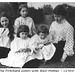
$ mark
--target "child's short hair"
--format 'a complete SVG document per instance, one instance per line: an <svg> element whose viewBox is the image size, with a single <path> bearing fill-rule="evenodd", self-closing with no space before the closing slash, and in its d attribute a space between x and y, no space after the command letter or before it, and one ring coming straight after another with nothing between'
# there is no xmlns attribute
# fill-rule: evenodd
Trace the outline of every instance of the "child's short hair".
<svg viewBox="0 0 75 75"><path fill-rule="evenodd" d="M42 25L38 28L37 33L38 34L40 33L49 34L49 30L48 29L45 25Z"/></svg>
<svg viewBox="0 0 75 75"><path fill-rule="evenodd" d="M22 32L27 32L29 35L29 27L25 25L20 25L22 26L19 26L17 33L17 37L21 37L20 36L19 34Z"/></svg>

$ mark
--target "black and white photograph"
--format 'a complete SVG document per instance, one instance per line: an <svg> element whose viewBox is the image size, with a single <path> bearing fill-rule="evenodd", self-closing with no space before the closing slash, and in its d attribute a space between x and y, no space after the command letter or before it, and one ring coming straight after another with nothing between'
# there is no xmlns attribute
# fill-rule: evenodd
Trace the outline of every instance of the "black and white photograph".
<svg viewBox="0 0 75 75"><path fill-rule="evenodd" d="M75 31L75 2L0 2L0 69L5 68L15 69L13 68L23 69L44 68L48 69L51 68L72 68L74 69L75 67Z"/></svg>

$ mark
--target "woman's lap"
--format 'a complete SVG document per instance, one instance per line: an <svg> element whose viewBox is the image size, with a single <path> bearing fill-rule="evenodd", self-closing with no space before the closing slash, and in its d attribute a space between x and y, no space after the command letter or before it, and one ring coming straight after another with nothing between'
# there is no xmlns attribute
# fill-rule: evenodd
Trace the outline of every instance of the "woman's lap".
<svg viewBox="0 0 75 75"><path fill-rule="evenodd" d="M54 44L55 48L56 46L56 51L52 59L50 60L52 61L56 61L54 62L59 61L60 61L60 60L62 57L64 50L63 50L65 43L64 41L60 41L58 44Z"/></svg>

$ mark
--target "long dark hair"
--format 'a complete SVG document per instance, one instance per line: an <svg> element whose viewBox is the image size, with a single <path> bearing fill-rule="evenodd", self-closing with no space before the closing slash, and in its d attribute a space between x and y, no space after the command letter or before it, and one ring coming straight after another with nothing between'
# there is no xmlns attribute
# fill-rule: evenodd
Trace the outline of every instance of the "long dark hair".
<svg viewBox="0 0 75 75"><path fill-rule="evenodd" d="M9 29L9 33L8 35L12 41L14 37L13 35L14 31L14 30L11 20L11 18L9 14L5 12L2 12L0 15L0 20L2 16L3 17L7 17L9 20L9 25L6 27ZM0 27L2 27L1 24Z"/></svg>
<svg viewBox="0 0 75 75"><path fill-rule="evenodd" d="M65 9L63 5L58 5L54 8L53 13L57 15L62 15L60 16L65 17L66 13Z"/></svg>

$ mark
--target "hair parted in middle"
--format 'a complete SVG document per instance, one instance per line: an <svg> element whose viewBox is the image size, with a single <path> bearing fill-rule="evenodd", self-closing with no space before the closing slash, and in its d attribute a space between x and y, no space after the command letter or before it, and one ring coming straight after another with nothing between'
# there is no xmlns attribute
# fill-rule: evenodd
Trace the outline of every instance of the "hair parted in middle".
<svg viewBox="0 0 75 75"><path fill-rule="evenodd" d="M0 15L0 19L1 21L1 17L5 17L8 18L9 22L9 25L6 27L9 29L9 33L8 35L12 41L14 38L13 33L14 35L14 29L12 23L11 16L6 12L1 12ZM0 22L0 27L2 27L1 23Z"/></svg>
<svg viewBox="0 0 75 75"><path fill-rule="evenodd" d="M17 32L17 37L21 37L18 35L22 32L27 32L29 35L29 27L25 25L20 25Z"/></svg>
<svg viewBox="0 0 75 75"><path fill-rule="evenodd" d="M26 8L28 13L28 6L25 4L20 4L18 10L17 14L19 15L17 16L20 16L20 12L22 8Z"/></svg>

